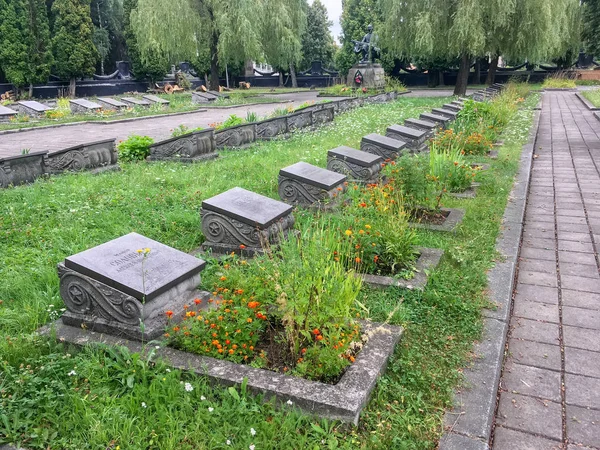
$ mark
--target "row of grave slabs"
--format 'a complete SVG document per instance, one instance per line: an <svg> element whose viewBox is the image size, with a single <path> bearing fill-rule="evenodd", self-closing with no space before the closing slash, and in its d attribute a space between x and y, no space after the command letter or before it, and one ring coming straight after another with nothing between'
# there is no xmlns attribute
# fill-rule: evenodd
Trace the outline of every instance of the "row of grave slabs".
<svg viewBox="0 0 600 450"><path fill-rule="evenodd" d="M135 233L132 233L69 257L59 264L60 292L67 310L60 319L40 330L44 334L54 333L59 340L78 345L98 343L124 346L133 352L145 352L143 341L161 339L167 324L166 310L180 310L196 298L209 299L212 293L197 290L205 261ZM327 170L301 162L280 170L279 191L282 202L237 187L204 201L201 206L202 230L206 240L202 248L217 254L244 252L249 256L260 252L262 238L276 245L279 238L294 231L293 206L316 208L334 207L339 200L333 193L345 188L347 181L365 184L380 181L381 164L385 159L398 157L403 151L422 152L425 140L438 127L455 118L463 103L460 99L431 114L426 114L409 122L413 127L395 125L387 129L386 136L371 134L363 138L360 151L343 146L329 151ZM155 355L175 368L196 373L217 384L229 386L246 383L251 392L264 395L265 399L275 398L279 404L292 403L306 413L357 424L359 417L403 332L402 327L363 321L360 328L371 337L337 384L326 384L160 346ZM443 252L437 249L420 249L417 277L409 281L363 274L366 284L384 288L392 286L422 290L427 282L426 273L438 264ZM462 215L451 218L450 231L459 223ZM141 257L137 249L148 248L152 251Z"/></svg>

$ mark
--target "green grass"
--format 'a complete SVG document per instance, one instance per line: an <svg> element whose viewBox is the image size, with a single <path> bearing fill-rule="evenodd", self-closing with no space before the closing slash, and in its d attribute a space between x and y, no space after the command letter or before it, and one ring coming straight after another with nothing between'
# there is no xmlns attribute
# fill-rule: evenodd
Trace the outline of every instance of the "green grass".
<svg viewBox="0 0 600 450"><path fill-rule="evenodd" d="M587 99L596 107L600 107L600 89L592 89L594 90L589 90L581 91L580 94L584 96Z"/></svg>
<svg viewBox="0 0 600 450"><path fill-rule="evenodd" d="M280 168L301 160L325 167L327 150L339 145L358 147L362 136L374 132L383 133L387 126L448 102L448 98L402 98L390 104L365 106L336 118L334 124L314 132L298 132L291 139L258 144L246 150L222 152L220 159L204 164L151 163L125 164L121 173L64 175L38 181L32 185L0 191L0 429L0 442L18 442L31 449L247 449L254 443L257 449L319 448L376 449L434 449L441 433L444 409L450 407L453 390L461 380L461 369L468 360L473 342L481 333L481 308L485 305L486 273L496 257L495 240L519 159L521 146L526 141L538 95L531 96L503 134L504 146L490 170L479 175L482 186L475 200L446 199L444 205L468 208L464 223L456 235L419 231L419 245L442 248L447 252L423 293L394 289L382 291L365 289L360 299L373 319L402 325L406 331L357 428L307 417L289 407L283 411L239 390L209 387L204 379L143 361L139 356L100 348L73 349L51 339L36 337L33 332L59 314L62 307L55 265L65 257L133 231L187 252L201 244L199 208L203 200L237 185L277 199L277 175ZM298 211L299 224L310 219L308 212ZM190 393L184 389L186 381L194 388Z"/></svg>

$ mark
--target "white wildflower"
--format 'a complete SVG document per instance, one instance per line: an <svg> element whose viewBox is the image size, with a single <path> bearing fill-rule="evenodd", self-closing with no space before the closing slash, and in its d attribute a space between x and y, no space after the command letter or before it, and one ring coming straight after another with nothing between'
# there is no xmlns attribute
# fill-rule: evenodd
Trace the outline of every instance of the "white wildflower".
<svg viewBox="0 0 600 450"><path fill-rule="evenodd" d="M190 383L186 382L185 385L185 389L188 393L189 392L193 391L194 388L193 387Z"/></svg>
<svg viewBox="0 0 600 450"><path fill-rule="evenodd" d="M209 407L208 410L209 412L213 412L214 410L214 408L213 407Z"/></svg>
<svg viewBox="0 0 600 450"><path fill-rule="evenodd" d="M293 402L290 400L289 399L286 403L291 406L292 404L293 406Z"/></svg>
<svg viewBox="0 0 600 450"><path fill-rule="evenodd" d="M69 372L68 375L69 376L73 376L77 375L75 371L76 370L73 370Z"/></svg>
<svg viewBox="0 0 600 450"><path fill-rule="evenodd" d="M253 428L251 428L250 431L251 435L254 436L256 435L256 430Z"/></svg>
<svg viewBox="0 0 600 450"><path fill-rule="evenodd" d="M142 402L141 405L143 408L146 408L147 406L145 402Z"/></svg>
<svg viewBox="0 0 600 450"><path fill-rule="evenodd" d="M202 395L201 398L200 396L201 401L205 401L206 399L206 397Z"/></svg>
<svg viewBox="0 0 600 450"><path fill-rule="evenodd" d="M255 446L256 445L252 444L249 446L249 450L255 450Z"/></svg>
<svg viewBox="0 0 600 450"><path fill-rule="evenodd" d="M231 441L229 440L227 440L226 443L226 445L231 445Z"/></svg>

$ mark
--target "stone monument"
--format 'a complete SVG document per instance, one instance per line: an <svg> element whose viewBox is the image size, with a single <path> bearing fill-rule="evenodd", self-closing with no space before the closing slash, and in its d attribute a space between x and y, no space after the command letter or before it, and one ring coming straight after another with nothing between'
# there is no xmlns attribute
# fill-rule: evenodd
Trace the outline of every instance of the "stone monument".
<svg viewBox="0 0 600 450"><path fill-rule="evenodd" d="M376 47L377 37L373 32L373 25L368 25L367 29L368 31L361 41L352 41L355 45L354 49L355 53L360 53L362 57L360 62L354 65L348 72L347 85L354 88L366 88L383 89L385 86L384 70L380 64L374 63L374 59L379 55L379 48Z"/></svg>

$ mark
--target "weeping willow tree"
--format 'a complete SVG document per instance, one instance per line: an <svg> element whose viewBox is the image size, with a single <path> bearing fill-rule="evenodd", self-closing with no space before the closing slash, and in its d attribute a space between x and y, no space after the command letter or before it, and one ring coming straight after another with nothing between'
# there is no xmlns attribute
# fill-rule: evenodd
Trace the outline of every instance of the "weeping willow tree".
<svg viewBox="0 0 600 450"><path fill-rule="evenodd" d="M465 94L472 59L489 54L526 58L530 61L541 60L562 54L578 37L579 0L436 0L407 2L403 0L381 0L387 13L382 35L386 48L400 58L424 57L433 59L460 58L460 67L454 93L461 96Z"/></svg>
<svg viewBox="0 0 600 450"><path fill-rule="evenodd" d="M264 0L264 12L261 25L261 40L264 57L271 65L280 69L280 86L283 82L282 71L289 67L292 80L293 87L297 87L295 70L302 58L302 35L306 27L307 19L307 5L306 0Z"/></svg>
<svg viewBox="0 0 600 450"><path fill-rule="evenodd" d="M258 59L262 56L261 37L261 25L264 20L266 0L183 0L175 2L166 0L138 0L137 6L131 13L131 26L135 33L140 53L143 60L149 59L158 52L170 61L195 60L199 54L207 51L210 56L210 89L218 89L220 68L230 61L243 61L247 59Z"/></svg>

